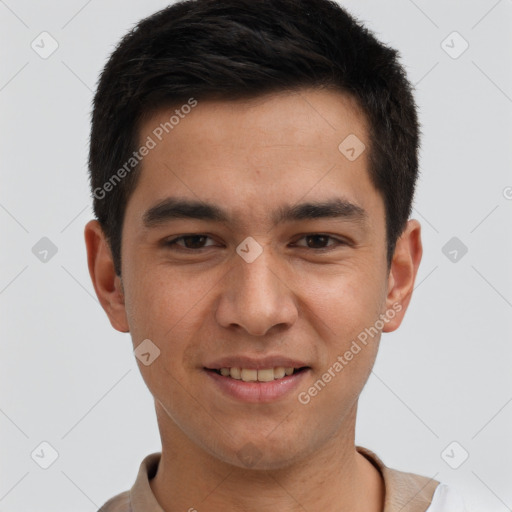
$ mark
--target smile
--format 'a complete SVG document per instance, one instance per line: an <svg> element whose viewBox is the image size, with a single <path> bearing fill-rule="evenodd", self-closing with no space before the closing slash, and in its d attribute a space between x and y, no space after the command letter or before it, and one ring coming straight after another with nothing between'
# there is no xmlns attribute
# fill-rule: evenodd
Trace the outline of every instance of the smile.
<svg viewBox="0 0 512 512"><path fill-rule="evenodd" d="M227 367L216 370L211 370L222 376L246 382L270 382L276 380L278 380L291 375L306 368L304 367L300 368L286 367L281 366L272 368L259 369L241 368L237 367L227 368Z"/></svg>
<svg viewBox="0 0 512 512"><path fill-rule="evenodd" d="M257 369L253 368L229 367L223 366L219 368L203 368L205 375L209 378L215 389L225 396L238 401L253 403L268 403L287 398L301 386L311 369L310 367L289 367L281 366Z"/></svg>

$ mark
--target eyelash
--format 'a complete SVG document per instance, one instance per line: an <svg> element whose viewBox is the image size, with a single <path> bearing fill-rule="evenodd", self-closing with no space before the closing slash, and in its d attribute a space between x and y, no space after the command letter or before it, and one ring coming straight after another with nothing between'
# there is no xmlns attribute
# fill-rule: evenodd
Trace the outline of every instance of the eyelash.
<svg viewBox="0 0 512 512"><path fill-rule="evenodd" d="M189 238L212 238L207 235L203 234L191 234L189 235L183 235L167 241L165 243L165 247L179 247L178 251L193 252L199 252L204 249L207 249L212 246L203 247L196 249L189 248L177 245L177 242ZM329 251L336 247L346 245L350 245L348 242L326 234L318 233L313 233L309 234L306 234L297 240L301 240L310 237L322 237L336 242L335 246L319 248L315 248L301 247L303 248L312 250L318 252L322 252Z"/></svg>

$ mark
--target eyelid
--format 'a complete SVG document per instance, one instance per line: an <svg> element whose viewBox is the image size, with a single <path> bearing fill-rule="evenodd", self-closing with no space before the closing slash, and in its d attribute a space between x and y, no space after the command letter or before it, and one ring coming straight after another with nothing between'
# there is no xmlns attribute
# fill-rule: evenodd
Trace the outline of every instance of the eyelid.
<svg viewBox="0 0 512 512"><path fill-rule="evenodd" d="M305 246L300 246L314 251L329 250L338 246L343 245L352 245L350 242L342 237L339 237L325 233L319 233L313 232L315 233L308 233L300 235L297 241L304 239L310 236L326 237L331 241L335 241L335 245L328 246L323 248L316 249L312 248L309 248Z"/></svg>
<svg viewBox="0 0 512 512"><path fill-rule="evenodd" d="M211 236L205 233L194 233L190 234L186 234L182 235L169 239L164 240L163 243L166 246L177 246L181 249L187 251L193 251L197 252L205 248L211 247L212 245L205 246L199 249L192 249L176 244L180 241L186 238L200 237L204 237L213 240Z"/></svg>
<svg viewBox="0 0 512 512"><path fill-rule="evenodd" d="M318 232L313 232L311 233L305 233L296 238L295 243L310 236L326 237L330 241L334 241L336 244L320 248L310 248L306 246L298 246L315 252L328 251L340 246L352 246L354 243L342 237L338 237L330 234ZM210 245L196 249L188 248L178 244L178 242L186 238L200 237L204 237L208 239L213 240L211 236L205 233L192 233L190 234L185 234L166 240L163 242L166 247L172 247L177 246L181 250L188 252L199 252L204 249L214 246L215 245Z"/></svg>

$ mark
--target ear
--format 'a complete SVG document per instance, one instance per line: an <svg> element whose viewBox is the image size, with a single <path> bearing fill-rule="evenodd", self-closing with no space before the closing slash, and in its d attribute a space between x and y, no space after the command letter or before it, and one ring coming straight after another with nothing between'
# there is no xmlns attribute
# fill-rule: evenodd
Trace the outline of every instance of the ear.
<svg viewBox="0 0 512 512"><path fill-rule="evenodd" d="M89 271L96 294L112 325L115 329L121 332L129 332L129 327L126 314L124 296L122 288L121 277L116 275L110 246L98 221L92 220L86 224L84 232L85 240L87 251Z"/></svg>
<svg viewBox="0 0 512 512"><path fill-rule="evenodd" d="M391 332L397 329L401 323L411 299L415 280L423 252L421 240L421 224L416 220L409 220L404 231L397 241L392 261L388 278L388 291L386 301L386 311L395 313L393 317L388 313L387 315L390 319L383 328L383 332Z"/></svg>

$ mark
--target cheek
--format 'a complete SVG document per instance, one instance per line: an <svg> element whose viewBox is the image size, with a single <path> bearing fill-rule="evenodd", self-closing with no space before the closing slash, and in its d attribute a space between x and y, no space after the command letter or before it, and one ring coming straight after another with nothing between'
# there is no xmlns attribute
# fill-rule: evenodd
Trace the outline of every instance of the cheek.
<svg viewBox="0 0 512 512"><path fill-rule="evenodd" d="M386 281L381 274L373 271L365 272L360 269L345 267L336 269L328 274L313 276L308 276L308 282L302 285L302 294L307 304L306 310L312 311L317 318L315 324L323 326L328 339L337 339L340 343L358 335L361 330L374 324L382 310L386 297Z"/></svg>
<svg viewBox="0 0 512 512"><path fill-rule="evenodd" d="M144 360L138 358L137 362L142 376L152 395L163 403L168 415L184 406L190 408L183 390L189 377L190 364L184 362L187 346L194 341L198 328L198 321L194 306L199 300L177 281L156 276L148 272L144 275L144 279L131 284L127 311L134 350L144 340L151 340L150 349L157 355L149 365L144 364Z"/></svg>
<svg viewBox="0 0 512 512"><path fill-rule="evenodd" d="M214 291L218 276L211 279L205 274L189 276L184 272L171 272L168 266L155 265L153 269L147 269L143 274L140 270L135 275L144 275L143 279L133 279L127 289L127 312L134 349L144 340L148 339L155 344L159 353L158 357L149 367L139 363L140 370L147 385L155 396L163 396L159 393L167 394L170 388L174 389L189 380L191 376L189 372L196 371L198 354L204 341L203 335L205 318L205 304L209 303L210 294Z"/></svg>
<svg viewBox="0 0 512 512"><path fill-rule="evenodd" d="M317 408L318 414L325 414L325 408L330 408L333 422L340 421L346 413L346 405L356 400L370 375L378 350L382 326L378 322L386 296L386 280L376 271L364 273L355 268L344 269L324 280L311 280L307 296L309 301L306 310L312 312L310 320L317 329L317 334L322 341L324 350L319 351L319 366L314 387L302 390L305 394L303 402L316 402L308 405L313 409ZM339 404L338 409L332 404Z"/></svg>
<svg viewBox="0 0 512 512"><path fill-rule="evenodd" d="M316 436L318 442L335 437L350 420L350 416L355 414L358 399L368 379L374 364L377 352L380 335L365 344L351 338L340 338L329 347L329 356L327 364L318 371L307 387L300 389L297 398L297 406L307 420L307 430Z"/></svg>
<svg viewBox="0 0 512 512"><path fill-rule="evenodd" d="M194 306L206 292L208 288L205 284L201 287L202 291L195 288L189 281L182 278L175 272L171 272L164 267L155 266L151 268L143 268L137 269L127 278L126 297L126 308L132 334L135 339L141 336L163 341L171 334L174 329L179 328L182 322L186 322L188 317L193 315Z"/></svg>

